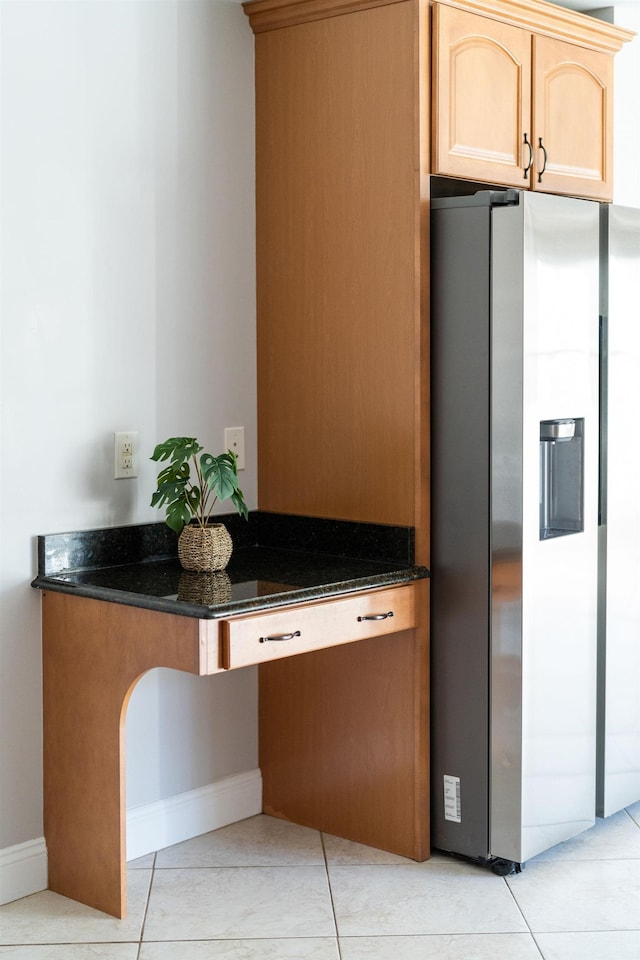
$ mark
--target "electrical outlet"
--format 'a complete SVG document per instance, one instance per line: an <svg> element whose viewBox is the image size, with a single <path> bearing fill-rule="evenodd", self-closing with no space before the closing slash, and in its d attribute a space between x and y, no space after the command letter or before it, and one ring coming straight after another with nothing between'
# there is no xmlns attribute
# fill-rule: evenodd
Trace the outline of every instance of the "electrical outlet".
<svg viewBox="0 0 640 960"><path fill-rule="evenodd" d="M137 477L137 457L138 433L133 431L126 432L116 432L114 435L114 479Z"/></svg>
<svg viewBox="0 0 640 960"><path fill-rule="evenodd" d="M245 468L245 455L244 432L244 427L233 427L224 429L224 441L225 451L230 450L237 456L237 469L241 470Z"/></svg>

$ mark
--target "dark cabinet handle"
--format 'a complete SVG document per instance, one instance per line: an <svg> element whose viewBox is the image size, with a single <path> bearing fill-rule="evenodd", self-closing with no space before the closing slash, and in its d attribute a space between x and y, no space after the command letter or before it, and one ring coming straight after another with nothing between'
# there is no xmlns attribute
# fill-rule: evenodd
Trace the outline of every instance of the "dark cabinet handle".
<svg viewBox="0 0 640 960"><path fill-rule="evenodd" d="M538 174L538 183L542 183L542 176L546 170L547 160L547 152L545 146L544 148L542 137L539 137L539 149L542 150L543 156L543 165L541 169Z"/></svg>
<svg viewBox="0 0 640 960"><path fill-rule="evenodd" d="M389 611L386 613L358 616L358 622L367 621L381 621L394 616L393 611Z"/></svg>
<svg viewBox="0 0 640 960"><path fill-rule="evenodd" d="M301 632L298 630L292 633L269 636L261 637L259 639L259 643L272 642L279 642L288 641L296 637L301 636Z"/></svg>
<svg viewBox="0 0 640 960"><path fill-rule="evenodd" d="M533 164L534 153L532 144L528 141L528 137L527 133L524 133L524 146L528 147L529 151L529 158L528 162L525 166L523 175L526 180L530 170Z"/></svg>

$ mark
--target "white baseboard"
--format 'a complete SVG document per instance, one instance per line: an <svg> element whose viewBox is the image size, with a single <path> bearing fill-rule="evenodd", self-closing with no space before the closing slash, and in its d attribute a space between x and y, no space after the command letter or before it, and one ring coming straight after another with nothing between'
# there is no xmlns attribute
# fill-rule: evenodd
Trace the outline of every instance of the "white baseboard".
<svg viewBox="0 0 640 960"><path fill-rule="evenodd" d="M203 787L161 800L129 809L127 813L127 860L132 860L165 847L260 813L262 809L262 780L260 770L256 770L225 778Z"/></svg>
<svg viewBox="0 0 640 960"><path fill-rule="evenodd" d="M256 770L228 777L198 789L130 809L127 813L127 859L132 860L165 847L260 813L262 808L262 780L260 770ZM0 904L7 903L46 889L48 885L47 853L45 841L43 837L0 850Z"/></svg>
<svg viewBox="0 0 640 960"><path fill-rule="evenodd" d="M44 837L42 837L0 850L0 904L5 904L40 891L47 888L47 855Z"/></svg>

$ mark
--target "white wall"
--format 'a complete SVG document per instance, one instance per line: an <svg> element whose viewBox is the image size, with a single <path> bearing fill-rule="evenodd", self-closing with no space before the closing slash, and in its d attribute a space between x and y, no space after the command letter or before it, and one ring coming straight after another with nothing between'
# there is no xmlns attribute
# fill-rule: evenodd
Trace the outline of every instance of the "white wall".
<svg viewBox="0 0 640 960"><path fill-rule="evenodd" d="M211 449L222 450L224 426L245 425L248 463L241 482L250 507L256 506L256 474L253 96L253 35L241 7L235 0L11 1L1 3L2 166L0 547L0 852L42 836L40 595L28 586L36 570L35 537L41 533L163 519L149 507L156 467L147 460L156 442L176 433L195 435ZM256 684L252 670L209 680L156 670L141 680L128 709L129 805L145 803L257 767ZM136 429L140 435L140 477L135 480L112 480L113 432Z"/></svg>
<svg viewBox="0 0 640 960"><path fill-rule="evenodd" d="M613 12L613 23L634 31L638 34L631 42L626 44L615 59L614 90L614 202L622 205L640 207L640 106L638 100L640 89L640 3L617 3Z"/></svg>
<svg viewBox="0 0 640 960"><path fill-rule="evenodd" d="M636 102L636 94L640 87L640 54L638 50L640 41L637 37L624 44L622 50L614 57L614 202L619 205L640 206L640 168L637 161L640 151L640 114ZM600 7L596 0L568 0L563 5L580 10L607 22L640 33L640 4L634 0L618 0L615 6Z"/></svg>

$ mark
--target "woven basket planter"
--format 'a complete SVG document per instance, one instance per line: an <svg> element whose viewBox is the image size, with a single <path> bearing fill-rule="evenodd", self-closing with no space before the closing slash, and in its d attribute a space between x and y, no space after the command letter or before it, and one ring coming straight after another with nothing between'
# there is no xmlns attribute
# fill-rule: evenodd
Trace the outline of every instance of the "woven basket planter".
<svg viewBox="0 0 640 960"><path fill-rule="evenodd" d="M185 570L201 572L211 572L224 570L232 554L233 546L231 538L224 524L217 523L202 527L196 524L189 524L184 527L178 538L178 555L182 566Z"/></svg>

